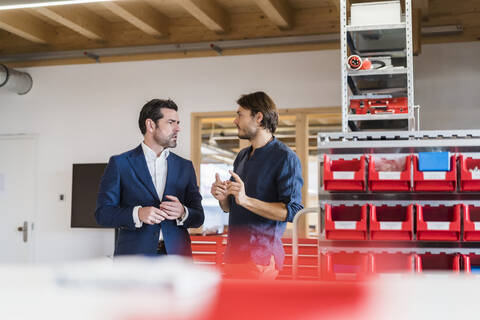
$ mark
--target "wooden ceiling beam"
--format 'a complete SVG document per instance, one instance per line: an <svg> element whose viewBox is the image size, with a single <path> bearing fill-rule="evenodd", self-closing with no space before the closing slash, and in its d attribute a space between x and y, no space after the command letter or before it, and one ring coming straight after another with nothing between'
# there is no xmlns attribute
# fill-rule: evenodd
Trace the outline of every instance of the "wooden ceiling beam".
<svg viewBox="0 0 480 320"><path fill-rule="evenodd" d="M224 40L252 39L258 37L281 37L285 34L275 26L266 18L261 18L260 10L254 7L252 12L229 15L231 28L227 34L218 34L210 32L193 17L185 14L179 18L170 18L169 37L159 38L153 37L143 32L129 23L113 15L98 2L94 8L86 7L88 10L96 12L108 22L107 29L108 38L106 43L91 40L61 25L55 28L55 38L48 50L55 51L73 51L77 50L88 51L99 48L108 48L119 47L200 42L212 42ZM317 34L339 32L335 27L336 19L333 13L323 7L318 9L294 10L295 27L287 33L290 36L309 34ZM12 55L24 53L32 53L45 51L45 47L20 38L10 33L0 31L0 50L1 55ZM315 50L338 48L338 43L328 43L274 46L276 49L257 48L223 50L222 54L238 54L247 52L254 53L267 52ZM136 55L135 60L140 60L142 55L151 60L153 56L199 56L199 54L191 52L187 54L183 51L180 53ZM209 48L201 55L219 55ZM37 19L44 21L48 19L35 13ZM8 33L12 37L4 37ZM31 8L28 13L32 16Z"/></svg>
<svg viewBox="0 0 480 320"><path fill-rule="evenodd" d="M145 33L153 36L160 37L167 36L169 24L168 18L146 3L120 2L102 2L102 5L110 11L136 27Z"/></svg>
<svg viewBox="0 0 480 320"><path fill-rule="evenodd" d="M105 26L102 19L89 12L87 9L78 7L73 10L67 7L60 6L58 7L44 7L33 9L38 13L84 36L89 39L96 40L106 40Z"/></svg>
<svg viewBox="0 0 480 320"><path fill-rule="evenodd" d="M55 36L55 29L51 26L39 19L23 11L4 11L0 13L0 29L2 29L32 42L43 44L51 43Z"/></svg>
<svg viewBox="0 0 480 320"><path fill-rule="evenodd" d="M209 29L215 32L220 33L226 33L228 29L228 17L226 12L212 0L178 0L178 4L182 6L187 12L193 16Z"/></svg>
<svg viewBox="0 0 480 320"><path fill-rule="evenodd" d="M427 18L429 14L429 0L415 0L411 2L413 3L413 9L420 9L423 17Z"/></svg>
<svg viewBox="0 0 480 320"><path fill-rule="evenodd" d="M340 13L340 0L331 0L332 3L336 9L336 11L339 15Z"/></svg>
<svg viewBox="0 0 480 320"><path fill-rule="evenodd" d="M265 14L279 29L284 30L291 29L293 21L292 16L292 10L286 0L257 0L256 3Z"/></svg>
<svg viewBox="0 0 480 320"><path fill-rule="evenodd" d="M421 54L422 36L421 32L422 26L422 13L421 9L414 9L412 13L412 28L413 50L413 55L417 56Z"/></svg>

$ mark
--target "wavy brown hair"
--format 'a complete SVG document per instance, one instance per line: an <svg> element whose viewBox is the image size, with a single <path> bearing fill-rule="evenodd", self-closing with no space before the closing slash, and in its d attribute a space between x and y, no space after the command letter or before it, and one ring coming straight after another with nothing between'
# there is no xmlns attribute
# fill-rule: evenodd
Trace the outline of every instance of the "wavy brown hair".
<svg viewBox="0 0 480 320"><path fill-rule="evenodd" d="M264 91L258 91L253 93L243 95L237 100L237 104L245 109L250 110L251 116L255 116L258 112L262 113L263 117L261 124L262 127L269 131L273 134L277 128L278 122L278 114L275 103L273 101Z"/></svg>

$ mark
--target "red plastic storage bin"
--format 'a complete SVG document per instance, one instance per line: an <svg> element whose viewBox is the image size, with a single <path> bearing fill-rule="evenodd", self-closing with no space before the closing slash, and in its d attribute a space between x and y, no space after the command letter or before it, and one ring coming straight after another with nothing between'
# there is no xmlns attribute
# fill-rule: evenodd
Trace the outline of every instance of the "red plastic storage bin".
<svg viewBox="0 0 480 320"><path fill-rule="evenodd" d="M428 205L423 206L417 205L417 240L453 241L458 241L460 237L460 209L461 205L449 206L441 205L436 207Z"/></svg>
<svg viewBox="0 0 480 320"><path fill-rule="evenodd" d="M452 155L450 159L451 163L450 167L450 171L418 171L418 156L413 156L414 168L414 185L413 187L414 191L456 191L456 181L457 177L456 164L456 155Z"/></svg>
<svg viewBox="0 0 480 320"><path fill-rule="evenodd" d="M332 160L326 155L324 155L324 167L323 171L324 189L330 191L366 191L365 166L365 156L361 156L359 159L345 160L344 159Z"/></svg>
<svg viewBox="0 0 480 320"><path fill-rule="evenodd" d="M477 168L480 169L480 159L476 158L468 157L461 154L459 158L460 162L460 191L480 191L480 172L473 169Z"/></svg>
<svg viewBox="0 0 480 320"><path fill-rule="evenodd" d="M463 241L480 241L480 207L475 206L471 205L463 205L464 213L464 224Z"/></svg>
<svg viewBox="0 0 480 320"><path fill-rule="evenodd" d="M375 156L369 155L369 178L368 183L370 191L410 191L411 187L411 155L398 157L389 157Z"/></svg>
<svg viewBox="0 0 480 320"><path fill-rule="evenodd" d="M413 234L413 205L405 206L390 206L384 205L380 206L370 205L370 239L375 240L412 240Z"/></svg>
<svg viewBox="0 0 480 320"><path fill-rule="evenodd" d="M327 253L322 256L322 277L326 280L364 280L368 275L369 267L368 269L369 258L368 254L362 253L354 253L339 252L335 253Z"/></svg>
<svg viewBox="0 0 480 320"><path fill-rule="evenodd" d="M445 254L436 254L427 253L423 254L415 255L415 266L417 272L434 271L452 271L458 273L460 269L460 255L455 254L451 255Z"/></svg>
<svg viewBox="0 0 480 320"><path fill-rule="evenodd" d="M480 255L474 254L467 254L469 255L464 255L462 256L463 258L464 272L470 274L480 274Z"/></svg>
<svg viewBox="0 0 480 320"><path fill-rule="evenodd" d="M329 204L325 204L325 227L326 239L335 240L365 240L367 237L367 205L359 206L360 205L348 206L343 205L337 206L333 206Z"/></svg>
<svg viewBox="0 0 480 320"><path fill-rule="evenodd" d="M398 253L378 253L376 254L369 254L370 264L370 272L377 274L389 274L410 273L414 272L414 254Z"/></svg>

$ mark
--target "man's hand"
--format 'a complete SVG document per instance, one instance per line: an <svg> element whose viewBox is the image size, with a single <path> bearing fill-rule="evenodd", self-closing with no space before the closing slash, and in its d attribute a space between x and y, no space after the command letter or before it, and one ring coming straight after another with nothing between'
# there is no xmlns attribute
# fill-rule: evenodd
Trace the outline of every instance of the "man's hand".
<svg viewBox="0 0 480 320"><path fill-rule="evenodd" d="M141 207L143 208L139 208L138 213L139 220L142 222L150 225L157 224L165 220L168 216L165 212L155 207Z"/></svg>
<svg viewBox="0 0 480 320"><path fill-rule="evenodd" d="M185 212L185 209L183 205L182 205L177 197L169 195L164 196L170 200L171 201L163 201L160 205L160 209L166 213L167 215L167 219L172 220L178 219L184 216Z"/></svg>
<svg viewBox="0 0 480 320"><path fill-rule="evenodd" d="M221 180L219 175L217 172L215 175L216 181L212 184L211 189L211 193L214 197L216 199L220 201L223 201L227 196L227 182Z"/></svg>
<svg viewBox="0 0 480 320"><path fill-rule="evenodd" d="M229 173L231 174L235 181L228 181L227 186L227 194L230 194L234 196L235 200L236 203L241 206L245 206L249 198L247 196L246 197L244 184L240 177L237 174L230 170Z"/></svg>

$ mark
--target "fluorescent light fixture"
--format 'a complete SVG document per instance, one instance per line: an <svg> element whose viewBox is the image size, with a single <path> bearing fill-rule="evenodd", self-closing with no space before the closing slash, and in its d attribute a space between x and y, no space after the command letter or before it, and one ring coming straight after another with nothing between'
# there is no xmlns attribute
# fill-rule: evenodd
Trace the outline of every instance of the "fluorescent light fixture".
<svg viewBox="0 0 480 320"><path fill-rule="evenodd" d="M112 0L61 0L59 1L48 1L42 2L24 3L14 4L0 5L0 10L25 9L28 8L33 8L53 6L67 5L78 4L101 2L114 1Z"/></svg>
<svg viewBox="0 0 480 320"><path fill-rule="evenodd" d="M421 32L422 36L439 35L454 34L463 32L463 26L461 25L446 25L444 26L443 26L422 27Z"/></svg>

